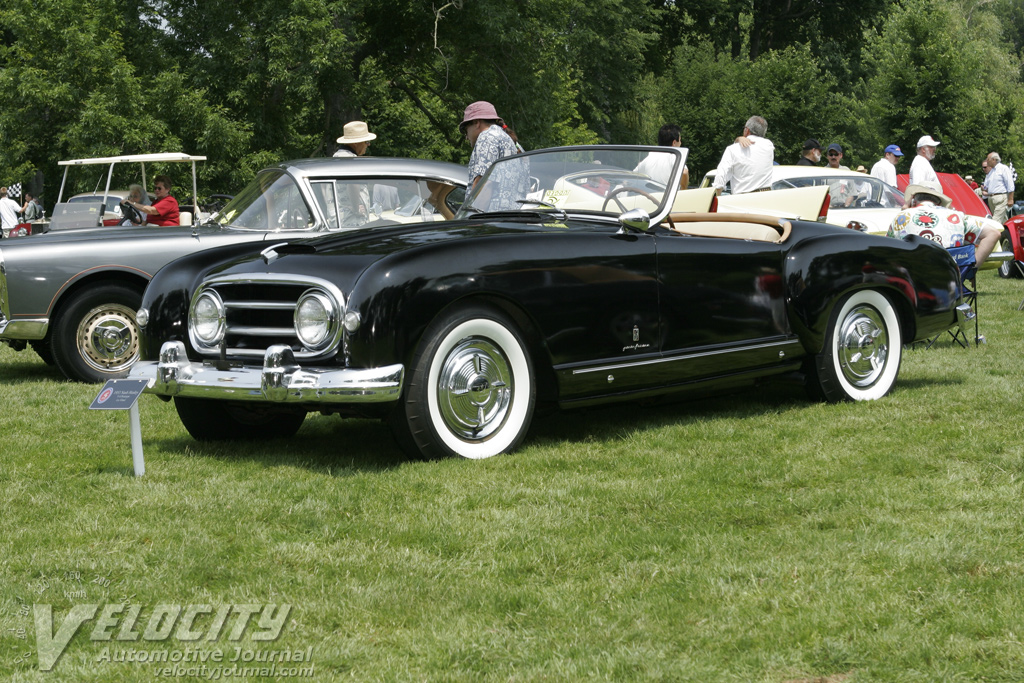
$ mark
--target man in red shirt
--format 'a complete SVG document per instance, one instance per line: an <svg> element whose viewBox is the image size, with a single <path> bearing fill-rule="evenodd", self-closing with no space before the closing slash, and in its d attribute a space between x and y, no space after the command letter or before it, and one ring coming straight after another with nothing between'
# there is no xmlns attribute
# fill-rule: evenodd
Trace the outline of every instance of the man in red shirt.
<svg viewBox="0 0 1024 683"><path fill-rule="evenodd" d="M156 200L152 206L133 202L129 204L147 215L147 224L151 226L179 226L179 208L177 200L170 195L171 187L171 179L165 175L157 175L154 181L154 193Z"/></svg>

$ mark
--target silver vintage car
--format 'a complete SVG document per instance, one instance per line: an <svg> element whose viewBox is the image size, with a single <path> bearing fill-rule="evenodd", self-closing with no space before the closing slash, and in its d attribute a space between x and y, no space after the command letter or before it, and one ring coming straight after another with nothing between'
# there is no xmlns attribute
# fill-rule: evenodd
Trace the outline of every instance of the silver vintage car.
<svg viewBox="0 0 1024 683"><path fill-rule="evenodd" d="M18 350L30 345L46 362L55 364L66 377L87 383L125 376L140 352L135 314L148 281L163 265L188 253L229 244L277 240L401 223L445 220L453 217L465 196L466 170L462 165L427 160L374 158L292 160L264 170L214 217L194 226L59 230L3 242L0 246L0 340Z"/></svg>

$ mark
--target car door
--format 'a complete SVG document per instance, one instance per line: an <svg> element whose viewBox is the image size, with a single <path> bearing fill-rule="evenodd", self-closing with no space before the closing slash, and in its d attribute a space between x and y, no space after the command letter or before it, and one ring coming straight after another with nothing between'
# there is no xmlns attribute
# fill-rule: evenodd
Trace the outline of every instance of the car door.
<svg viewBox="0 0 1024 683"><path fill-rule="evenodd" d="M556 235L547 235L539 241L538 257L531 265L533 286L524 286L525 281L516 282L517 295L533 313L551 357L563 401L626 392L647 386L651 380L644 362L660 357L660 322L658 310L658 282L656 268L656 240L652 234L619 233L614 229L570 229Z"/></svg>
<svg viewBox="0 0 1024 683"><path fill-rule="evenodd" d="M799 346L787 319L782 247L774 242L684 235L666 232L657 236L662 358L659 369L666 383L687 381L775 367L798 354Z"/></svg>

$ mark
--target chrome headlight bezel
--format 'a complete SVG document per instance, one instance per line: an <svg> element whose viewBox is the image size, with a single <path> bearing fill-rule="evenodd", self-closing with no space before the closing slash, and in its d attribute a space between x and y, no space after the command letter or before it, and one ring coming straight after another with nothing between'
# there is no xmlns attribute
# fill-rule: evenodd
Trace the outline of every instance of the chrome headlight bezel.
<svg viewBox="0 0 1024 683"><path fill-rule="evenodd" d="M206 289L194 297L189 309L188 330L191 339L196 347L212 348L218 346L224 339L226 332L226 314L223 300L215 290ZM212 305L213 316L208 312L201 312L200 307L208 304Z"/></svg>
<svg viewBox="0 0 1024 683"><path fill-rule="evenodd" d="M293 321L296 336L301 344L311 352L320 352L332 346L340 333L343 310L337 301L327 291L317 288L311 288L302 294L296 303ZM309 334L309 327L315 327L315 333Z"/></svg>

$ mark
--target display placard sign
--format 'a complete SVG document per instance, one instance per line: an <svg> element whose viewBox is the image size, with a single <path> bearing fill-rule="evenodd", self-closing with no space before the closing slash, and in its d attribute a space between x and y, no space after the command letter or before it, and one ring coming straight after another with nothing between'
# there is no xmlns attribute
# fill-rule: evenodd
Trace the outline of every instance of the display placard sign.
<svg viewBox="0 0 1024 683"><path fill-rule="evenodd" d="M128 410L133 406L148 384L149 380L123 379L110 379L103 387L90 406L94 410Z"/></svg>
<svg viewBox="0 0 1024 683"><path fill-rule="evenodd" d="M130 433L135 476L142 476L145 472L145 467L142 446L140 418L137 403L139 397L149 384L151 380L145 379L110 379L103 387L90 406L91 410L129 410L130 420Z"/></svg>

